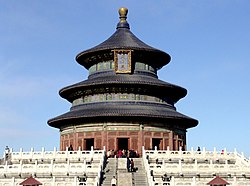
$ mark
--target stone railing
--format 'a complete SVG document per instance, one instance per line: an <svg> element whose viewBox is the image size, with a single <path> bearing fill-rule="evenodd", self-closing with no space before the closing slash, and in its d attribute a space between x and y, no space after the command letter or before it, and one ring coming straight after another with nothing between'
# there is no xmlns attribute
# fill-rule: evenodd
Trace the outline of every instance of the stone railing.
<svg viewBox="0 0 250 186"><path fill-rule="evenodd" d="M190 151L186 151L178 150L180 151L160 150L142 150L142 156L147 174L148 174L149 183L152 185L158 184L175 185L174 183L184 183L193 185L197 184L197 180L205 180L200 184L206 184L213 176L218 175L228 178L232 179L232 183L236 183L240 180L247 181L245 177L250 177L250 163L249 159L245 158L243 154L239 154L236 150L233 152L229 152L225 149L219 152L215 149L212 151L208 151L204 148L200 151L194 151L192 148ZM163 178L164 174L171 176L171 181L163 183L162 177Z"/></svg>
<svg viewBox="0 0 250 186"><path fill-rule="evenodd" d="M21 148L19 152L12 152L12 150L10 150L9 155L9 159L11 159L11 161L15 161L28 160L32 161L37 160L52 160L57 161L72 160L80 160L98 158L103 156L103 151L105 150L93 150L93 149L89 151L81 151L80 149L76 151L68 151L70 150L62 151L57 151L55 147L53 151L45 151L44 147L41 151L34 151L34 149L30 149L32 150L28 152L23 152L23 150Z"/></svg>
<svg viewBox="0 0 250 186"><path fill-rule="evenodd" d="M45 151L43 148L42 151L34 151L32 148L30 152L23 152L22 149L18 152L13 152L11 149L8 153L8 160L6 160L4 165L0 165L0 185L5 182L10 184L10 179L16 183L15 180L22 178L28 177L31 175L38 178L47 178L47 181L51 183L56 183L56 179L63 178L62 180L70 180L69 183L78 183L78 178L86 174L89 184L95 186L100 184L101 175L105 159L106 150L93 150L88 151L81 151L80 149L77 151L58 151L55 149L52 151Z"/></svg>
<svg viewBox="0 0 250 186"><path fill-rule="evenodd" d="M151 172L148 161L146 158L147 158L144 147L142 147L142 156L143 162L145 169L147 177L147 179L149 186L154 186L154 185L153 176L152 178L151 174L150 170Z"/></svg>
<svg viewBox="0 0 250 186"><path fill-rule="evenodd" d="M204 147L202 151L194 151L192 147L190 151L186 151L178 150L180 151L160 150L145 150L145 154L146 156L149 155L152 160L156 159L160 160L161 159L195 159L200 160L198 159L205 160L215 160L213 161L219 160L236 161L239 163L241 163L247 166L249 165L250 167L250 161L248 158L244 157L244 154L243 153L239 154L235 149L234 152L229 152L225 149L222 151L216 151L216 149L215 147L213 151L207 151Z"/></svg>

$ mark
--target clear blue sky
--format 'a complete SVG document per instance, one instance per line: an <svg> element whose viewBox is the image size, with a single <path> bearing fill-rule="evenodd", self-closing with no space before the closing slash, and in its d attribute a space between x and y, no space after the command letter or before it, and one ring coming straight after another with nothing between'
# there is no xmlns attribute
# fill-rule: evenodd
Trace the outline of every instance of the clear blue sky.
<svg viewBox="0 0 250 186"><path fill-rule="evenodd" d="M177 1L163 0L151 1L147 0L139 1L130 0L124 1L110 0L106 1L58 0L28 0L24 1L0 0L0 153L6 145L17 151L22 147L26 151L33 147L38 151L43 147L48 150L52 150L54 146L59 147L59 130L47 126L47 120L68 111L71 105L59 96L58 92L61 88L86 79L88 74L87 70L75 62L75 56L80 52L101 43L114 33L118 20L118 8L123 7L129 8L128 19L132 32L146 43L170 54L172 58L171 62L159 71L159 79L182 86L188 90L188 95L176 104L177 110L182 113L199 120L199 125L195 128L189 129L187 133L188 148L200 146L212 151L215 146L218 150L226 148L230 151L237 150L249 156L250 152L249 144L250 138L250 82L250 0L244 0L183 0Z"/></svg>

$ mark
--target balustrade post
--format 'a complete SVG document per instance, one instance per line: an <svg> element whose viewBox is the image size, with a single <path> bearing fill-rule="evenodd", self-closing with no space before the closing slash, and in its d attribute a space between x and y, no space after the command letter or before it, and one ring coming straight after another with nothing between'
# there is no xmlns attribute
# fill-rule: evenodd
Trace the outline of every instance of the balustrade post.
<svg viewBox="0 0 250 186"><path fill-rule="evenodd" d="M91 159L95 158L94 157L94 148L95 147L91 146L91 153L90 151Z"/></svg>
<svg viewBox="0 0 250 186"><path fill-rule="evenodd" d="M233 178L233 185L237 185L237 180L235 175Z"/></svg>
<svg viewBox="0 0 250 186"><path fill-rule="evenodd" d="M216 146L215 148L214 146L213 152L217 154Z"/></svg>
<svg viewBox="0 0 250 186"><path fill-rule="evenodd" d="M53 176L52 181L53 186L56 186L56 183L55 176Z"/></svg>
<svg viewBox="0 0 250 186"><path fill-rule="evenodd" d="M194 160L194 148L192 146L190 152L191 152L191 156Z"/></svg>
<svg viewBox="0 0 250 186"><path fill-rule="evenodd" d="M23 150L24 149L20 148L20 157L21 155L20 159L22 159L23 154Z"/></svg>
<svg viewBox="0 0 250 186"><path fill-rule="evenodd" d="M83 165L83 172L86 173L86 158L84 158Z"/></svg>
<svg viewBox="0 0 250 186"><path fill-rule="evenodd" d="M5 164L4 168L5 172L7 172L8 164L7 160L6 162L5 160Z"/></svg>
<svg viewBox="0 0 250 186"><path fill-rule="evenodd" d="M50 167L50 171L53 175L53 169L54 163L52 159L51 162Z"/></svg>
<svg viewBox="0 0 250 186"><path fill-rule="evenodd" d="M11 185L14 186L15 186L15 177L12 177L11 181Z"/></svg>
<svg viewBox="0 0 250 186"><path fill-rule="evenodd" d="M196 186L196 178L197 177L193 176L192 181L192 186Z"/></svg>
<svg viewBox="0 0 250 186"><path fill-rule="evenodd" d="M235 147L234 150L234 155L237 155L237 151Z"/></svg>
<svg viewBox="0 0 250 186"><path fill-rule="evenodd" d="M244 154L245 153L241 152L241 158L244 159Z"/></svg>
<svg viewBox="0 0 250 186"><path fill-rule="evenodd" d="M196 158L195 160L195 167L196 173L198 170L198 163Z"/></svg>
<svg viewBox="0 0 250 186"><path fill-rule="evenodd" d="M42 147L41 154L42 154L42 158L44 158L45 153L45 149L46 148Z"/></svg>
<svg viewBox="0 0 250 186"><path fill-rule="evenodd" d="M33 159L34 149L35 148L31 148L30 153L30 157L31 155L30 159Z"/></svg>
<svg viewBox="0 0 250 186"><path fill-rule="evenodd" d="M179 172L182 173L182 162L180 158L179 161Z"/></svg>
<svg viewBox="0 0 250 186"><path fill-rule="evenodd" d="M173 177L175 176L171 177L170 185L173 186L175 186L175 177Z"/></svg>
<svg viewBox="0 0 250 186"><path fill-rule="evenodd" d="M23 160L21 160L19 165L19 169L18 172L21 173L22 172L22 168Z"/></svg>
<svg viewBox="0 0 250 186"><path fill-rule="evenodd" d="M227 155L227 150L228 149L224 148L224 155Z"/></svg>
<svg viewBox="0 0 250 186"><path fill-rule="evenodd" d="M183 154L182 151L182 147L180 145L178 153L180 159L182 159Z"/></svg>
<svg viewBox="0 0 250 186"><path fill-rule="evenodd" d="M71 160L67 159L67 175L70 171L70 161Z"/></svg>
<svg viewBox="0 0 250 186"><path fill-rule="evenodd" d="M168 159L170 159L170 148L171 147L167 146L167 151Z"/></svg>
<svg viewBox="0 0 250 186"><path fill-rule="evenodd" d="M81 147L79 146L77 153L79 160L81 157Z"/></svg>
<svg viewBox="0 0 250 186"><path fill-rule="evenodd" d="M155 145L154 150L157 151L157 146L156 147Z"/></svg>
<svg viewBox="0 0 250 186"><path fill-rule="evenodd" d="M35 173L37 173L38 160L35 160Z"/></svg>
<svg viewBox="0 0 250 186"><path fill-rule="evenodd" d="M67 148L66 146L66 158L68 158L69 150L68 146Z"/></svg>
<svg viewBox="0 0 250 186"><path fill-rule="evenodd" d="M202 152L203 158L206 158L206 148L204 146Z"/></svg>
<svg viewBox="0 0 250 186"><path fill-rule="evenodd" d="M210 162L209 167L210 165L210 170L214 170L213 164L213 160L211 158Z"/></svg>
<svg viewBox="0 0 250 186"><path fill-rule="evenodd" d="M77 176L74 176L74 186L77 186Z"/></svg>
<svg viewBox="0 0 250 186"><path fill-rule="evenodd" d="M56 158L56 152L57 150L55 146L53 152L53 157Z"/></svg>

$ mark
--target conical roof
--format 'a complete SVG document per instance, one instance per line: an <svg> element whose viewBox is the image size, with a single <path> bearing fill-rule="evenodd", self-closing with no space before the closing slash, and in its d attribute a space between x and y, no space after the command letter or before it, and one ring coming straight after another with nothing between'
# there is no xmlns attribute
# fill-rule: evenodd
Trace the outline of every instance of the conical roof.
<svg viewBox="0 0 250 186"><path fill-rule="evenodd" d="M34 178L32 176L28 178L19 184L20 185L27 186L31 186L36 185L34 186L41 185L42 185L42 183L38 181Z"/></svg>
<svg viewBox="0 0 250 186"><path fill-rule="evenodd" d="M108 60L114 58L112 50L117 49L127 49L133 51L133 57L139 60L147 59L146 61L150 62L151 61L155 61L151 65L158 69L165 65L169 63L171 58L170 55L160 50L154 48L146 44L135 36L130 30L129 24L126 21L128 9L122 7L119 11L120 17L120 21L117 25L116 32L112 36L102 43L90 49L84 51L80 53L76 56L76 61L87 69L95 63L97 59L103 59Z"/></svg>
<svg viewBox="0 0 250 186"><path fill-rule="evenodd" d="M208 183L206 184L214 186L217 185L229 185L229 183L225 181L225 180L218 176L215 177L215 178Z"/></svg>
<svg viewBox="0 0 250 186"><path fill-rule="evenodd" d="M185 88L159 80L157 76L157 70L170 62L170 56L166 53L160 50L154 48L146 44L139 39L131 32L127 19L127 9L122 7L119 11L120 17L120 21L117 25L117 30L111 37L102 43L88 50L82 52L76 56L76 61L88 69L93 66L90 70L90 74L88 79L66 87L60 90L59 95L73 104L69 112L63 114L49 120L48 124L53 127L59 128L73 124L80 124L104 122L137 122L141 123L145 122L158 122L166 125L174 125L186 129L197 125L198 121L176 111L174 104L187 95L187 91ZM105 62L114 60L114 50L118 49L132 50L132 54L131 58L134 63L142 63L146 66L150 66L154 70L135 68L132 73L128 73L120 74L115 72L113 67L97 70L98 64ZM118 96L126 93L129 96L124 100ZM111 98L106 97L103 99L102 95L111 95Z"/></svg>

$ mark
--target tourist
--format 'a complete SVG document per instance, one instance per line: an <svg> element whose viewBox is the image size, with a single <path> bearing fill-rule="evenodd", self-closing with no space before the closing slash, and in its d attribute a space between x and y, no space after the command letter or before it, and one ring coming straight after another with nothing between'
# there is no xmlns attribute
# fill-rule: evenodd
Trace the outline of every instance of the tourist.
<svg viewBox="0 0 250 186"><path fill-rule="evenodd" d="M128 173L130 170L131 162L128 156L127 159L127 167Z"/></svg>
<svg viewBox="0 0 250 186"><path fill-rule="evenodd" d="M107 158L110 158L111 156L111 150L108 150L107 154Z"/></svg>
<svg viewBox="0 0 250 186"><path fill-rule="evenodd" d="M224 150L222 150L221 152L222 156L224 154Z"/></svg>
<svg viewBox="0 0 250 186"><path fill-rule="evenodd" d="M73 146L71 144L70 147L68 149L69 151L73 151Z"/></svg>
<svg viewBox="0 0 250 186"><path fill-rule="evenodd" d="M131 169L131 172L134 172L134 162L132 158L131 161L130 165Z"/></svg>
<svg viewBox="0 0 250 186"><path fill-rule="evenodd" d="M124 158L128 157L125 155L127 154L126 150L123 149L122 152L122 156L120 157Z"/></svg>
<svg viewBox="0 0 250 186"><path fill-rule="evenodd" d="M118 150L118 158L121 158L122 156L122 150Z"/></svg>
<svg viewBox="0 0 250 186"><path fill-rule="evenodd" d="M197 151L200 155L202 153L200 152L201 150L199 146L198 145Z"/></svg>
<svg viewBox="0 0 250 186"><path fill-rule="evenodd" d="M113 178L111 180L111 186L116 186L116 179L114 175Z"/></svg>
<svg viewBox="0 0 250 186"><path fill-rule="evenodd" d="M6 146L5 151L5 160L6 162L9 158L9 156L10 150L8 146Z"/></svg>
<svg viewBox="0 0 250 186"><path fill-rule="evenodd" d="M84 177L79 177L79 183L80 181L79 185L85 185L87 180L87 176L85 172L83 176Z"/></svg>

